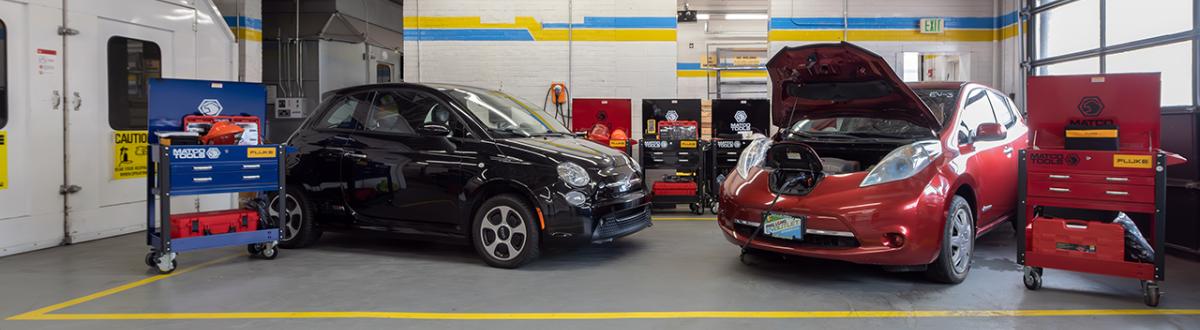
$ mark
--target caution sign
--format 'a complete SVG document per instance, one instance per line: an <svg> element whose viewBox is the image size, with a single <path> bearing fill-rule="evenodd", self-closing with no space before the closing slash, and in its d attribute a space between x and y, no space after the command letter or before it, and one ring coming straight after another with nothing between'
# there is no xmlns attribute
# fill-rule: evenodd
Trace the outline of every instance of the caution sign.
<svg viewBox="0 0 1200 330"><path fill-rule="evenodd" d="M8 140L5 131L0 131L0 190L4 190L8 188L8 171L7 152L7 148Z"/></svg>
<svg viewBox="0 0 1200 330"><path fill-rule="evenodd" d="M148 159L149 151L147 131L115 131L113 137L113 173L112 178L115 180L137 178L143 178L147 176L148 170Z"/></svg>

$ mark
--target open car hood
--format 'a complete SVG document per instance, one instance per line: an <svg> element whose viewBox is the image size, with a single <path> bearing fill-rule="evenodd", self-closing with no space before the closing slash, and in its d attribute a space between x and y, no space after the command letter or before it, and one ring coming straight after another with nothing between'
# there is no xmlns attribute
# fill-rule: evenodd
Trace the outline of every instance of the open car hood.
<svg viewBox="0 0 1200 330"><path fill-rule="evenodd" d="M939 120L917 95L903 82L879 55L853 44L841 42L782 48L767 64L772 86L773 123L781 127L789 127L799 120L838 117L862 117L904 120L933 130L940 127Z"/></svg>

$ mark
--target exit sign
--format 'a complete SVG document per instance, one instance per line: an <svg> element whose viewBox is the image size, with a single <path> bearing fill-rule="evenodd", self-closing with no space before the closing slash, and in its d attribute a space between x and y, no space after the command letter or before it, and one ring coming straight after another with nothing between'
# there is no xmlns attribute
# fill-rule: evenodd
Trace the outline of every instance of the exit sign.
<svg viewBox="0 0 1200 330"><path fill-rule="evenodd" d="M945 23L943 18L924 18L919 21L920 29L920 33L931 34L941 34L945 32Z"/></svg>

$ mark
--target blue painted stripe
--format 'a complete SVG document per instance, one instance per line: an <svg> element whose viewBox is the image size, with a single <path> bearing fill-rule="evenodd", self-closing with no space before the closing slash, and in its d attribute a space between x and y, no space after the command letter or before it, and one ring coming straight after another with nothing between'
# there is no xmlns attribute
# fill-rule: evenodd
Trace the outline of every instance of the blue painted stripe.
<svg viewBox="0 0 1200 330"><path fill-rule="evenodd" d="M770 20L770 29L775 30L835 30L842 29L844 23L848 25L849 29L870 29L874 30L887 29L918 29L919 21L924 17L850 17L844 22L842 17L777 17ZM1016 22L1016 12L996 17L942 17L945 21L945 27L952 29L993 29L1003 27Z"/></svg>
<svg viewBox="0 0 1200 330"><path fill-rule="evenodd" d="M452 40L467 41L534 41L533 37L527 30L521 29L404 29L405 40L440 41Z"/></svg>
<svg viewBox="0 0 1200 330"><path fill-rule="evenodd" d="M572 26L576 28L615 29L672 29L677 27L677 19L674 17L595 17L589 16L584 18L584 22L571 24L567 23L543 23L542 27L548 29L564 29Z"/></svg>
<svg viewBox="0 0 1200 330"><path fill-rule="evenodd" d="M255 18L243 16L224 16L224 19L228 26L233 27L240 27L252 29L257 30L262 30L262 20L258 18Z"/></svg>
<svg viewBox="0 0 1200 330"><path fill-rule="evenodd" d="M701 70L702 68L700 63L696 62L686 62L684 63L677 63L677 70Z"/></svg>

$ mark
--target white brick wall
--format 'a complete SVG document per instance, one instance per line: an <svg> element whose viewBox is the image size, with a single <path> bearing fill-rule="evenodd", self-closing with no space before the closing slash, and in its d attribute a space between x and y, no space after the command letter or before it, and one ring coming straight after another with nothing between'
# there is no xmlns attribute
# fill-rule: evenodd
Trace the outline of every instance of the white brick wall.
<svg viewBox="0 0 1200 330"><path fill-rule="evenodd" d="M494 41L418 41L406 40L404 44L405 59L404 80L410 82L438 82L457 83L502 90L541 105L551 82L568 82L573 97L633 98L634 133L639 132L641 98L676 98L676 42ZM483 23L513 23L516 16L531 16L543 23L566 23L569 17L577 24L581 24L585 17L674 17L676 3L672 0L625 0L573 1L549 0L520 0L508 1L474 0L438 1L430 0L406 0L404 7L406 22L416 16L480 16Z"/></svg>

